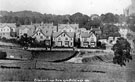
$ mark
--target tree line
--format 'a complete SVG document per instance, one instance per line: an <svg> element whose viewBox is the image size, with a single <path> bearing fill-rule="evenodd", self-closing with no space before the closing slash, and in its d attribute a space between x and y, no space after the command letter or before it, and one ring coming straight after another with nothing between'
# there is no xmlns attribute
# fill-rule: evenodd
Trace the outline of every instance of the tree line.
<svg viewBox="0 0 135 82"><path fill-rule="evenodd" d="M86 15L79 12L76 13L71 15L62 15L46 14L47 13L43 14L39 13L40 12L24 11L15 12L9 11L11 12L5 11L0 11L0 15L3 15L0 18L0 22L5 23L17 23L17 25L28 25L32 23L42 23L40 22L48 23L52 23L53 21L54 25L55 25L62 23L62 24L69 23L79 23L80 28L81 27L84 27L88 29L89 29L90 26L94 26L96 27L100 25L102 24L100 23L119 23L123 21L125 21L123 17L124 17L123 15L119 15L111 13L101 14L98 19L91 20L91 16Z"/></svg>

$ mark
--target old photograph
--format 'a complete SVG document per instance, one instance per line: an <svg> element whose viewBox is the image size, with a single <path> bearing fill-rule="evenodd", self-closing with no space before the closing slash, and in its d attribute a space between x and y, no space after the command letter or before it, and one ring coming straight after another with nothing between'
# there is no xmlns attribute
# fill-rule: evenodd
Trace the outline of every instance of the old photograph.
<svg viewBox="0 0 135 82"><path fill-rule="evenodd" d="M135 0L0 0L0 82L135 82Z"/></svg>

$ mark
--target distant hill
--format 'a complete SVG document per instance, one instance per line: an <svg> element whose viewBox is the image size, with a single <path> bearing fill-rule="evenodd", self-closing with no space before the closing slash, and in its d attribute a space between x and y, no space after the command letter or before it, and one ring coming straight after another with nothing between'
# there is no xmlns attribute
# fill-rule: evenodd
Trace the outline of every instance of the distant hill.
<svg viewBox="0 0 135 82"><path fill-rule="evenodd" d="M38 12L26 11L27 10L23 11L14 12L10 11L12 12L4 11L0 11L0 15L3 16L7 16L20 17L37 17L41 16L42 17L44 15Z"/></svg>
<svg viewBox="0 0 135 82"><path fill-rule="evenodd" d="M51 23L53 22L56 26L59 22L59 24L61 23L65 24L66 23L79 23L80 27L83 27L87 22L89 18L89 16L83 14L78 12L79 13L76 13L72 15L67 15L69 14L65 15L62 15L48 14L45 13L43 14L39 12L35 12L26 10L22 11L19 11L15 12L9 11L11 12L5 11L0 11L0 22L5 23L15 23L23 25L25 24L38 23L44 22L45 23Z"/></svg>
<svg viewBox="0 0 135 82"><path fill-rule="evenodd" d="M2 16L6 16L10 14L9 13L8 11L0 11L0 15Z"/></svg>

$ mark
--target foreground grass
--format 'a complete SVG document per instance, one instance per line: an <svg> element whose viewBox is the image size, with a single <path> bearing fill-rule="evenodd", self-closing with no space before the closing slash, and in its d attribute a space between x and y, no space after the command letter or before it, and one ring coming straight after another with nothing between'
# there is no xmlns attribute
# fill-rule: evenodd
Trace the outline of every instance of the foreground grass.
<svg viewBox="0 0 135 82"><path fill-rule="evenodd" d="M81 64L63 63L54 63L40 62L40 61L36 63L36 66L29 68L29 65L34 63L30 63L25 62L25 64L21 63L20 64L21 65L24 67L25 66L23 65L28 66L28 68L26 67L24 68L13 68L15 69L8 67L4 68L0 68L0 80L3 81L33 81L35 79L51 79L49 80L58 79L64 80L67 79L81 79L85 80L86 79L90 81L91 82L93 81L98 82L110 82L114 80L114 82L124 82L126 80L125 76L125 72L124 68L122 68L117 65L102 63L97 63L85 64ZM10 66L14 66L12 65L10 64ZM19 62L18 65L19 66ZM15 62L14 63L15 65Z"/></svg>
<svg viewBox="0 0 135 82"><path fill-rule="evenodd" d="M59 79L63 80L68 79L78 79L89 80L89 82L126 82L127 78L133 79L134 76L128 77L126 75L127 68L126 70L125 67L121 67L117 65L115 65L111 63L104 63L101 61L90 62L83 64L65 63L53 63L43 62L46 61L53 60L64 58L66 58L74 53L72 52L68 52L70 53L64 52L59 53L57 52L53 52L53 54L49 52L44 53L36 54L35 59L37 60L29 61L17 61L11 60L13 61L7 60L0 61L1 62L6 63L8 64L0 64L0 66L7 66L4 68L0 68L0 81L34 81L34 79L46 79L50 80ZM19 57L19 55L22 55L24 58L31 57L31 53L27 51L11 49L2 49L2 50L7 52L9 57L9 55L15 55L15 57ZM128 73L130 74L135 73L133 72L135 71L130 69ZM109 59L111 57L105 57L105 58ZM132 66L135 65L133 64L129 65ZM16 67L21 67L19 68L14 68ZM104 58L104 57L102 58L103 60ZM40 61L43 60L45 60L44 61ZM46 82L48 82L47 80Z"/></svg>

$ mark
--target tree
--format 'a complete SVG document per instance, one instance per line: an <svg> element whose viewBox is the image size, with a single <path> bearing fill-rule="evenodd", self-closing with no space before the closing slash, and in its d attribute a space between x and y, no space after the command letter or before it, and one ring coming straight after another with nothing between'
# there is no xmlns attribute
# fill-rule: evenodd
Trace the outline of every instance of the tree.
<svg viewBox="0 0 135 82"><path fill-rule="evenodd" d="M107 14L102 14L101 16L101 20L105 23L117 23L119 20L119 16L117 15L112 14L114 13L105 13Z"/></svg>
<svg viewBox="0 0 135 82"><path fill-rule="evenodd" d="M106 25L101 29L102 31L102 35L106 35L107 37L111 36L116 37L120 36L119 32L119 28L117 26L113 25Z"/></svg>
<svg viewBox="0 0 135 82"><path fill-rule="evenodd" d="M79 23L79 27L82 27L88 22L89 16L83 14L78 12L79 13L76 13L70 16L69 18L71 23Z"/></svg>
<svg viewBox="0 0 135 82"><path fill-rule="evenodd" d="M27 34L23 34L25 35L22 35L18 42L22 47L35 47L36 46L36 42L35 38L29 37L28 38Z"/></svg>
<svg viewBox="0 0 135 82"><path fill-rule="evenodd" d="M113 62L115 64L119 64L121 66L125 65L123 66L127 65L124 63L128 61L129 63L129 60L132 60L132 55L131 57L130 51L131 49L130 44L126 39L122 38L118 38L117 42L115 42L117 43L113 45L112 50L114 51L114 55Z"/></svg>
<svg viewBox="0 0 135 82"><path fill-rule="evenodd" d="M101 48L101 44L102 45L100 41L97 42L97 47L100 48Z"/></svg>

